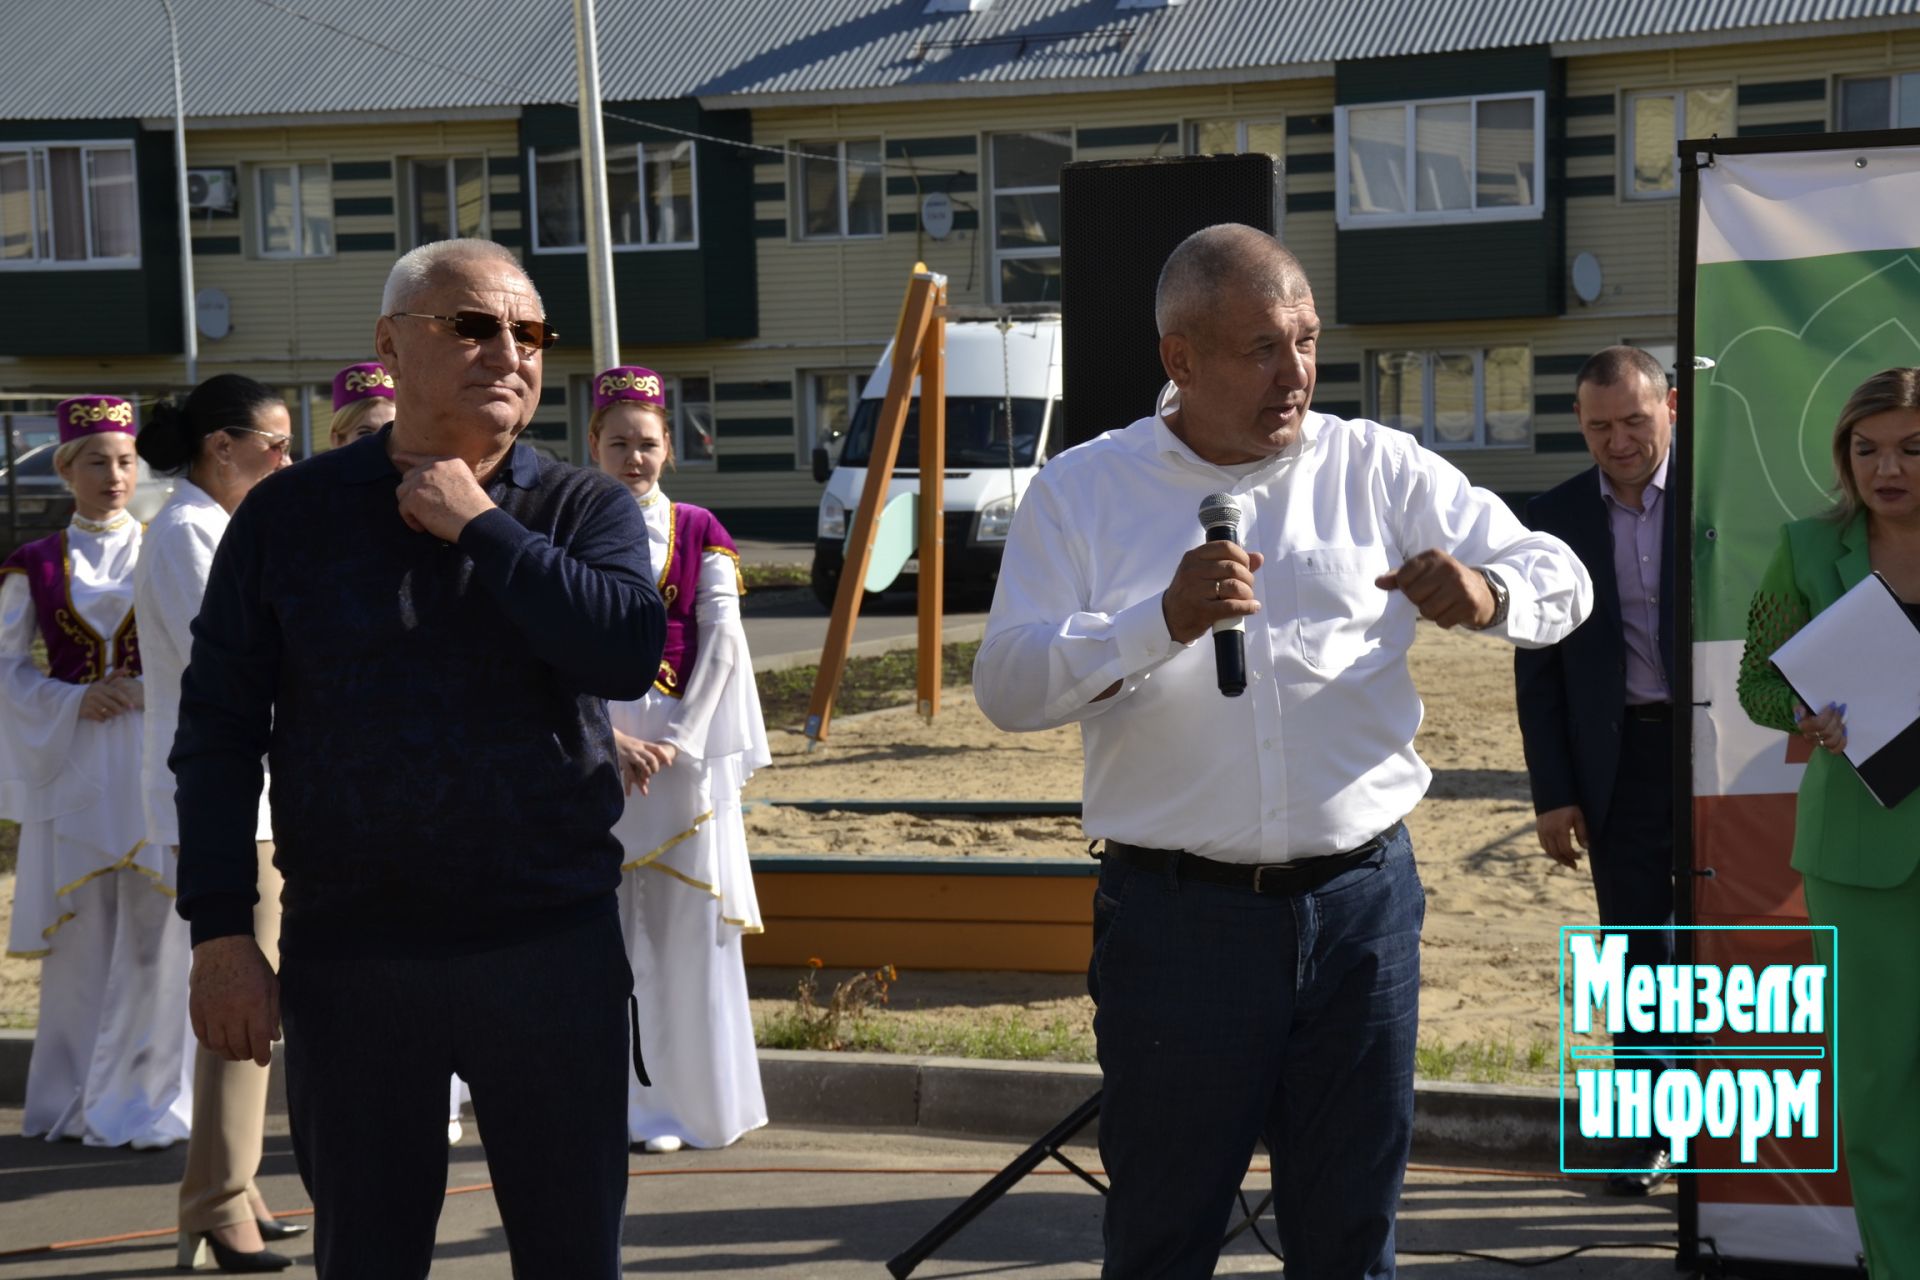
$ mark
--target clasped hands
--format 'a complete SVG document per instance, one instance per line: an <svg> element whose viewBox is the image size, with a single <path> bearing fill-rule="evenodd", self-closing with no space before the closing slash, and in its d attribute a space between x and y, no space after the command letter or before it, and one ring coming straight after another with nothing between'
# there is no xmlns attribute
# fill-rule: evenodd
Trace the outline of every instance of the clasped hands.
<svg viewBox="0 0 1920 1280"><path fill-rule="evenodd" d="M642 796L647 794L651 777L673 765L677 759L678 749L671 743L646 741L615 730L614 735L617 757L625 793L630 795L637 789Z"/></svg>
<svg viewBox="0 0 1920 1280"><path fill-rule="evenodd" d="M1257 613L1262 608L1254 593L1253 576L1265 561L1263 556L1226 541L1210 541L1191 550L1182 558L1162 599L1162 610L1171 638L1182 644L1190 644L1220 620ZM1423 616L1445 628L1462 625L1477 628L1490 624L1496 610L1493 595L1482 574L1442 550L1432 549L1416 554L1394 570L1374 579L1375 587L1402 592Z"/></svg>
<svg viewBox="0 0 1920 1280"><path fill-rule="evenodd" d="M87 685L79 706L78 714L81 719L102 723L109 721L126 712L144 710L144 697L143 686L138 676L126 671L114 671L104 679Z"/></svg>

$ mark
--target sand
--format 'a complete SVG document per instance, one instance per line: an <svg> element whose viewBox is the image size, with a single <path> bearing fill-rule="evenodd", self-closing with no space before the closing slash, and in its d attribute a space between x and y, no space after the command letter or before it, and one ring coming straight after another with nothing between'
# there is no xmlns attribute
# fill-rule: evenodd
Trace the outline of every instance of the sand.
<svg viewBox="0 0 1920 1280"><path fill-rule="evenodd" d="M1560 868L1538 850L1513 706L1510 650L1492 640L1423 626L1410 660L1428 712L1417 746L1436 774L1430 796L1409 819L1429 902L1423 944L1421 1040L1428 1045L1554 1045L1558 1038L1555 950L1559 926L1592 921L1595 910L1587 871ZM906 707L834 721L827 744L809 755L797 733L773 733L774 764L754 779L746 799L1077 799L1082 776L1078 729L1009 736L988 725L965 691L948 690L941 715L929 726ZM1086 851L1077 819L1020 819L1001 822L881 816L812 815L750 803L747 817L750 846L763 853L840 852L1074 856ZM1091 1022L1091 1005L1077 976L947 975L904 973L894 988L894 1007L952 1011L956 1016L1005 1013L1037 1021ZM37 972L33 962L0 961L0 1025L31 1025L37 1006ZM776 970L752 974L756 1009L768 1012L791 994L793 974ZM12 876L0 877L0 920L11 906Z"/></svg>

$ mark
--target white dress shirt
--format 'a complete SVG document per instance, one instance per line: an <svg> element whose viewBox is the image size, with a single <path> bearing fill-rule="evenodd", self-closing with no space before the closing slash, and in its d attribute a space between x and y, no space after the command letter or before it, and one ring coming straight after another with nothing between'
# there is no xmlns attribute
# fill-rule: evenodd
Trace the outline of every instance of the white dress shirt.
<svg viewBox="0 0 1920 1280"><path fill-rule="evenodd" d="M1497 573L1510 595L1507 619L1486 633L1528 648L1558 643L1591 611L1592 585L1578 558L1557 537L1528 531L1501 501L1405 433L1371 422L1307 413L1296 443L1262 465L1225 468L1201 460L1155 415L1057 456L1040 472L1017 510L974 676L977 702L996 726L1021 732L1081 721L1085 756L1084 825L1088 835L1241 863L1277 863L1357 847L1410 813L1432 776L1412 747L1424 711L1405 662L1419 613L1404 594L1375 587L1374 579L1431 547ZM1212 492L1232 493L1242 507L1241 544L1266 557L1253 582L1262 610L1247 620L1247 691L1235 699L1219 694L1211 642L1181 645L1169 636L1160 601L1182 556L1204 540L1197 507ZM1093 700L1118 680L1123 686L1112 699ZM1177 396L1167 396L1161 413L1177 411Z"/></svg>

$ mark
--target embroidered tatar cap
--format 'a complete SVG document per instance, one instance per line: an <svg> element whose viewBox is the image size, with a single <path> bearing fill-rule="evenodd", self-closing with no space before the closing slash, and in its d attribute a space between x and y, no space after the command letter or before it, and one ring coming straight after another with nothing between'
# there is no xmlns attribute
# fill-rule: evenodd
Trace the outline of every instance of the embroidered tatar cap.
<svg viewBox="0 0 1920 1280"><path fill-rule="evenodd" d="M392 400L395 396L393 377L377 361L349 365L334 376L332 398L333 408L336 412L360 400L377 397Z"/></svg>
<svg viewBox="0 0 1920 1280"><path fill-rule="evenodd" d="M663 410L666 404L663 379L654 371L640 366L616 366L597 375L594 380L592 408L595 412L611 404L624 401L636 402Z"/></svg>
<svg viewBox="0 0 1920 1280"><path fill-rule="evenodd" d="M59 402L56 411L60 442L64 444L91 435L109 432L119 432L131 435L135 434L133 407L129 401L111 396L96 395L71 398Z"/></svg>

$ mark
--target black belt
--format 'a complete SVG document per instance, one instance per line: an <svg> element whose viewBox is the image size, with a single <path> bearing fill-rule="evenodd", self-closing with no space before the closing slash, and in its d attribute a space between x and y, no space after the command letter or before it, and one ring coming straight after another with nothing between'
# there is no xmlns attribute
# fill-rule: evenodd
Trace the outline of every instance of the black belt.
<svg viewBox="0 0 1920 1280"><path fill-rule="evenodd" d="M1367 862L1401 831L1402 823L1398 823L1359 846L1344 852L1286 863L1268 864L1227 863L1178 850L1153 849L1108 839L1103 855L1144 870L1164 872L1171 868L1180 879L1247 889L1257 893L1293 896L1313 891L1344 872Z"/></svg>
<svg viewBox="0 0 1920 1280"><path fill-rule="evenodd" d="M1629 704L1626 708L1626 714L1629 720L1657 723L1670 723L1672 718L1672 707L1670 703L1661 702L1642 704Z"/></svg>

